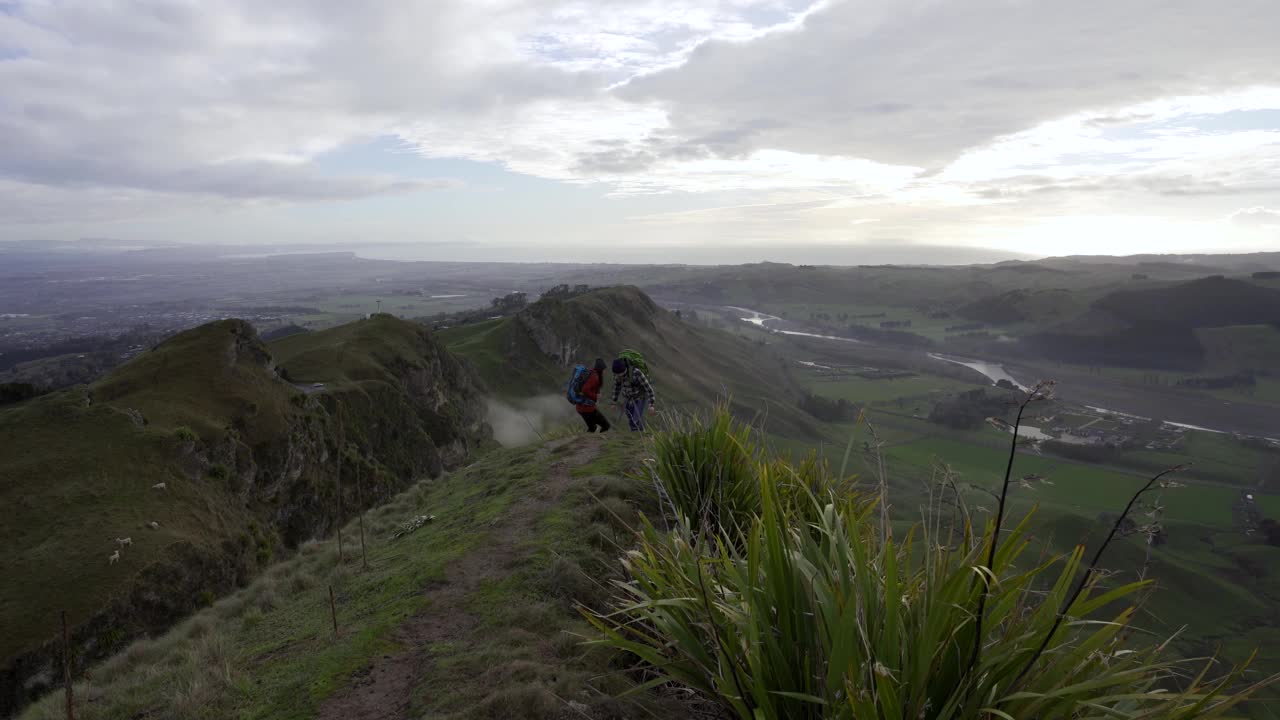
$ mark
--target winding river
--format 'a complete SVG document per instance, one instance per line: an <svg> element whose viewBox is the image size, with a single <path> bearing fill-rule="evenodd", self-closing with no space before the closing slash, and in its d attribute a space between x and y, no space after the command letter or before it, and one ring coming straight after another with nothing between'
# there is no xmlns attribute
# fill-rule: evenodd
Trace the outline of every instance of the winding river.
<svg viewBox="0 0 1280 720"><path fill-rule="evenodd" d="M1003 365L986 361L953 357L928 351L927 356L935 360L961 365L973 369L987 378L993 385L1002 380L1006 380L1025 392L1028 388L1013 377ZM771 332L786 335L815 338L854 343L862 343L863 341L835 336L777 329L766 326L765 323L772 321L783 322L783 318L736 306L725 306L725 308L740 314L739 319ZM1184 429L1230 435L1228 431L1200 426L1168 421L1161 421L1166 425ZM1085 406L1094 411L1148 421L1149 418L1101 408ZM1044 435L1038 428L1021 428L1026 436L1033 437L1037 434ZM1274 443L1280 443L1280 438L1262 438ZM801 363L818 367L811 363Z"/></svg>
<svg viewBox="0 0 1280 720"><path fill-rule="evenodd" d="M934 359L964 366L972 369L987 377L994 385L1002 380L1006 380L1021 390L1025 391L1029 389L1020 383L1001 365L979 360L961 359L930 352L928 356Z"/></svg>

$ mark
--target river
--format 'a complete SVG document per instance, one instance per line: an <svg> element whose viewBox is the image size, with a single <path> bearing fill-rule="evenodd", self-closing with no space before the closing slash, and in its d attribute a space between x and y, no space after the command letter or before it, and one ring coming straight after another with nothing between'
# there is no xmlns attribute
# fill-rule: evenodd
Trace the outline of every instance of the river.
<svg viewBox="0 0 1280 720"><path fill-rule="evenodd" d="M962 359L928 351L928 358L969 367L987 377L993 385L1002 380L1007 380L1021 390L1027 391L1028 387L1019 382L1001 364L973 359ZM725 306L725 308L747 316L738 318L771 332L788 335L857 343L864 342L854 339L806 332L782 330L768 327L764 323L772 321L783 322L782 318L746 308L735 306ZM1182 423L1162 421L1166 425L1192 430L1230 435L1230 431ZM1090 406L1085 406L1096 412L1107 413L1142 420L1150 420L1141 416ZM1034 438L1038 435L1048 436L1037 428L1023 428L1024 432L1019 434ZM1280 443L1280 439L1266 437L1262 439L1275 443Z"/></svg>
<svg viewBox="0 0 1280 720"><path fill-rule="evenodd" d="M995 384L1002 380L1006 380L1022 391L1027 391L1027 387L1020 383L1001 365L979 360L961 359L930 352L928 356L934 359L968 367L982 374Z"/></svg>
<svg viewBox="0 0 1280 720"><path fill-rule="evenodd" d="M729 309L749 316L738 318L770 332L791 336L806 337L854 343L860 343L864 341L851 338L829 335L767 327L765 323L771 321L784 322L782 318L745 308L734 306L724 306Z"/></svg>

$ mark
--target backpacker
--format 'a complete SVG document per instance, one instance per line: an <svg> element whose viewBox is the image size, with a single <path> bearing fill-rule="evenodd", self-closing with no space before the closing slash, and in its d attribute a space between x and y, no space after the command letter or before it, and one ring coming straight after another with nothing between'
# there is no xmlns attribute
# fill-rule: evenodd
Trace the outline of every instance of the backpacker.
<svg viewBox="0 0 1280 720"><path fill-rule="evenodd" d="M643 355L637 351L632 349L624 349L619 353L619 357L627 360L630 365L637 368L648 377L649 375L649 369Z"/></svg>
<svg viewBox="0 0 1280 720"><path fill-rule="evenodd" d="M589 404L593 402L582 394L582 387L588 378L591 371L585 365L579 364L573 368L573 372L567 387L566 395L568 402L574 405Z"/></svg>

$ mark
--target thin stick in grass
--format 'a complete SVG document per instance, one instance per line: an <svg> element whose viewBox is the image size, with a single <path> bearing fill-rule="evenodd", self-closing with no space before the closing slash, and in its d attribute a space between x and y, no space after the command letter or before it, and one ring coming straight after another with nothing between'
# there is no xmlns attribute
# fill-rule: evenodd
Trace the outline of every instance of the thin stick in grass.
<svg viewBox="0 0 1280 720"><path fill-rule="evenodd" d="M63 656L62 655L63 667L66 718L69 720L74 720L74 704L69 635L67 620L67 611L61 611Z"/></svg>
<svg viewBox="0 0 1280 720"><path fill-rule="evenodd" d="M1167 475L1186 469L1186 464L1169 468L1155 475L1131 497L1124 510L1113 524L1106 538L1100 545L1073 591L1060 608L1053 624L1036 650L1009 687L1011 692L1015 690L1019 684L1043 654L1063 622L1069 609L1071 608L1098 571L1098 565L1105 552L1140 498Z"/></svg>
<svg viewBox="0 0 1280 720"><path fill-rule="evenodd" d="M341 476L343 460L343 453L345 449L345 427L340 402L336 407L338 422L338 442L335 481L337 493L337 530L336 535L338 551L339 567L345 563L344 556L342 533L342 528L344 521L344 515L342 499L342 489Z"/></svg>
<svg viewBox="0 0 1280 720"><path fill-rule="evenodd" d="M365 509L365 505L363 501L362 484L362 476L363 458L358 458L356 470L357 501L359 506L359 523L360 541L362 560L362 569L368 569L364 522Z"/></svg>
<svg viewBox="0 0 1280 720"><path fill-rule="evenodd" d="M529 426L532 432L544 443L546 442L546 438L534 425L527 415L523 413L519 413L522 418Z"/></svg>
<svg viewBox="0 0 1280 720"><path fill-rule="evenodd" d="M1021 421L1027 407L1034 401L1048 397L1054 382L1050 380L1037 383L1028 393L1026 398L1020 403L1013 427L1009 453L1001 490L998 498L997 513L993 529L985 566L986 572L981 579L983 585L975 615L975 636L966 675L971 674L980 662L983 639L983 628L986 604L990 594L990 586L994 578L992 569L997 552L1007 500L1012 470L1017 451L1017 444Z"/></svg>
<svg viewBox="0 0 1280 720"><path fill-rule="evenodd" d="M882 542L887 543L892 536L892 530L889 518L889 507L887 483L887 476L885 470L882 449L882 445L874 426L870 419L866 417L865 422L872 437L874 452L877 463L877 475L879 490L880 517L882 537Z"/></svg>
<svg viewBox="0 0 1280 720"><path fill-rule="evenodd" d="M331 616L333 632L335 639L338 637L339 633L338 625L336 615L336 605L334 593L332 585L328 585L329 601L331 611Z"/></svg>
<svg viewBox="0 0 1280 720"><path fill-rule="evenodd" d="M850 456L856 437L856 428L865 420L865 409L861 410L850 431L850 437L845 449L840 467L839 476L843 480L848 477L847 470Z"/></svg>

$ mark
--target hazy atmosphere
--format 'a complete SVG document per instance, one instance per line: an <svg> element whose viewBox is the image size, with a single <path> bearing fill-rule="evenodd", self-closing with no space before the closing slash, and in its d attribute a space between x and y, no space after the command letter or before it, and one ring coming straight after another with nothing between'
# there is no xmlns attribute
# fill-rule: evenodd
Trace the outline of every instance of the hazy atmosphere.
<svg viewBox="0 0 1280 720"><path fill-rule="evenodd" d="M964 262L1079 253L1254 251L1280 247L1280 4L1270 1L1131 0L1079 4L1044 0L908 1L708 0L704 1L438 0L372 5L342 2L0 2L0 240L36 242L105 238L115 245L300 243L395 259L483 259L727 262Z"/></svg>

